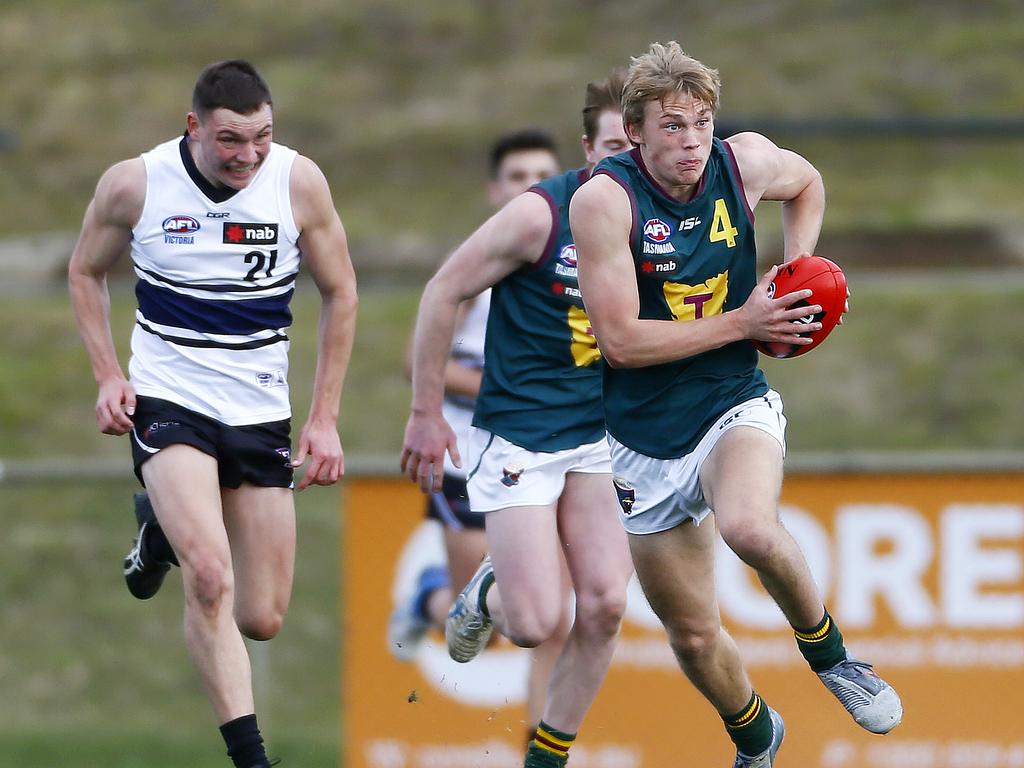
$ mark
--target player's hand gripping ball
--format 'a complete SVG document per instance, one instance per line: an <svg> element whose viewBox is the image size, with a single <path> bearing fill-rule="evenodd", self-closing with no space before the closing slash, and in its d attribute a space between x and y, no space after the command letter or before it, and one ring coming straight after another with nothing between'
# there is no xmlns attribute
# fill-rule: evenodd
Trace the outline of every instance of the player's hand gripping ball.
<svg viewBox="0 0 1024 768"><path fill-rule="evenodd" d="M792 308L817 304L823 308L819 314L808 314L795 322L807 324L819 322L823 325L820 330L801 334L812 339L812 344L798 345L778 342L754 341L755 347L763 354L779 359L795 357L807 353L823 342L839 322L844 311L848 295L846 278L839 266L827 259L819 256L808 256L790 261L780 267L777 275L769 288L769 296L780 297L799 290L812 289L813 295L808 299L793 303Z"/></svg>

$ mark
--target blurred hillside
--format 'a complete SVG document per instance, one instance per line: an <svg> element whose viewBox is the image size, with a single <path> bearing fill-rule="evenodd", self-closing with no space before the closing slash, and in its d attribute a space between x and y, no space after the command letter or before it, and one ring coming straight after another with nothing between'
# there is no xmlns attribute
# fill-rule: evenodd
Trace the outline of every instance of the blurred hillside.
<svg viewBox="0 0 1024 768"><path fill-rule="evenodd" d="M431 3L310 0L208 3L195 0L6 1L0 14L0 77L5 85L0 121L10 151L0 153L1 237L76 229L101 170L182 130L194 77L208 61L235 56L249 58L265 73L275 96L277 138L319 161L330 180L362 273L397 280L425 270L487 213L478 194L488 141L503 130L532 123L547 127L561 138L565 166L578 163L579 110L585 81L603 76L655 40L678 39L690 53L721 70L724 86L721 120L741 123L748 118L1016 118L1024 95L1024 14L1016 1L888 3L871 0L725 0L721 2L514 0L440 0ZM954 138L921 140L865 135L838 139L772 136L808 156L824 173L830 195L826 237L911 227L929 231L951 227L1013 233L1024 218L1024 140ZM777 216L770 210L760 217L767 237L778 231Z"/></svg>

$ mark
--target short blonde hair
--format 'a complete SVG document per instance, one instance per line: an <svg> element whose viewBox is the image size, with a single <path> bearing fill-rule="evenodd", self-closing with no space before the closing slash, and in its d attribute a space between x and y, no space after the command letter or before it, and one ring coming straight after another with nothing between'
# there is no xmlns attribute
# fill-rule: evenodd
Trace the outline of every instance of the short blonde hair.
<svg viewBox="0 0 1024 768"><path fill-rule="evenodd" d="M627 74L622 97L623 118L626 124L638 126L642 124L646 102L654 100L663 101L672 94L687 93L706 104L714 114L718 110L721 84L718 71L710 68L685 53L675 40L666 44L652 43L646 54L632 58Z"/></svg>

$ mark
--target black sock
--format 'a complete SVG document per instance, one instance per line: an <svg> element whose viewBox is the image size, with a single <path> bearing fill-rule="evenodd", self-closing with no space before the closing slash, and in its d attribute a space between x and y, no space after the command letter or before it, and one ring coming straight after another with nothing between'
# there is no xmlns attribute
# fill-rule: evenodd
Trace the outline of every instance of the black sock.
<svg viewBox="0 0 1024 768"><path fill-rule="evenodd" d="M177 558L164 533L158 523L153 523L146 526L145 537L145 549L157 560L175 565L179 565Z"/></svg>
<svg viewBox="0 0 1024 768"><path fill-rule="evenodd" d="M219 727L227 747L227 753L237 768L267 768L270 764L266 754L262 737L259 731L255 714L249 714L227 722Z"/></svg>

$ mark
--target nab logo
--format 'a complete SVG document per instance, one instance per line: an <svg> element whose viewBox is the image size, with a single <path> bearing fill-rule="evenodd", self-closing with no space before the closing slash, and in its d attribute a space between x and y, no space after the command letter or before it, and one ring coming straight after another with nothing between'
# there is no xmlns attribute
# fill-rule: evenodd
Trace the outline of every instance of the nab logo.
<svg viewBox="0 0 1024 768"><path fill-rule="evenodd" d="M190 216L182 215L167 217L163 222L162 227L165 233L176 235L185 235L193 233L200 229L200 224L196 219Z"/></svg>
<svg viewBox="0 0 1024 768"><path fill-rule="evenodd" d="M577 254L575 244L570 244L563 247L560 252L558 259L561 264L570 267L577 267Z"/></svg>
<svg viewBox="0 0 1024 768"><path fill-rule="evenodd" d="M257 245L276 244L278 240L278 225L274 223L253 223L236 222L223 224L223 243L238 245Z"/></svg>
<svg viewBox="0 0 1024 768"><path fill-rule="evenodd" d="M672 232L671 227L666 223L660 219L655 218L647 220L644 225L643 232L645 238L654 243L661 243L667 240L671 236Z"/></svg>

